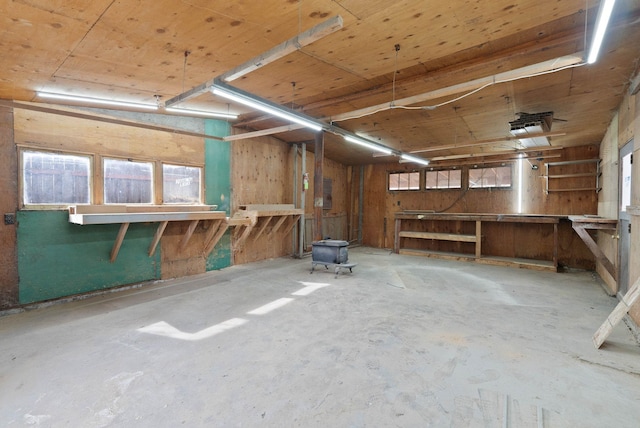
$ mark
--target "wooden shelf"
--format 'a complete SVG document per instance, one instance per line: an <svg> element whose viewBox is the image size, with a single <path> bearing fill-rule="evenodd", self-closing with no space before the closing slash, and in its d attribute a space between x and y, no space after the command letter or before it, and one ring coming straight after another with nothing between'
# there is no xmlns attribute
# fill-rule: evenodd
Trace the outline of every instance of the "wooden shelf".
<svg viewBox="0 0 640 428"><path fill-rule="evenodd" d="M233 234L234 241L233 252L241 251L251 235L254 242L262 236L268 236L273 234L280 230L286 235L290 232L301 217L304 212L302 209L296 209L294 205L290 204L255 204L251 205L241 205L239 210L228 221L229 226L235 227Z"/></svg>
<svg viewBox="0 0 640 428"><path fill-rule="evenodd" d="M69 207L69 222L80 225L115 224L121 224L110 254L110 260L113 264L116 260L130 223L158 222L159 224L148 250L148 256L153 255L169 222L176 221L190 221L189 226L181 241L180 248L184 251L200 220L212 222L206 239L211 239L222 223L226 223L226 216L224 211L214 211L217 206L201 205L77 205Z"/></svg>
<svg viewBox="0 0 640 428"><path fill-rule="evenodd" d="M572 223L572 227L597 259L613 278L617 280L617 271L614 263L610 261L588 232L588 230L612 230L616 235L618 219L611 219L594 216L569 216L569 219Z"/></svg>
<svg viewBox="0 0 640 428"><path fill-rule="evenodd" d="M486 264L524 268L548 271L558 271L558 225L562 216L542 215L492 214L443 214L430 212L412 211L395 213L395 230L394 251L400 254L415 255L460 261L471 261ZM516 258L498 257L482 253L482 226L484 222L528 224L548 224L553 226L553 261ZM475 234L463 233L458 234L427 231L403 230L402 222L408 220L473 222L475 229ZM404 239L442 240L447 241L474 243L474 254L453 252L446 252L420 249L404 248L402 244Z"/></svg>
<svg viewBox="0 0 640 428"><path fill-rule="evenodd" d="M545 163L545 175L540 176L545 179L545 194L560 192L589 191L594 191L597 193L601 190L600 181L601 174L600 167L601 159L585 159L583 160L577 160ZM560 183L556 180L562 180L566 187L554 188L551 183ZM595 170L585 171L583 169L591 169ZM554 169L557 173L551 173Z"/></svg>

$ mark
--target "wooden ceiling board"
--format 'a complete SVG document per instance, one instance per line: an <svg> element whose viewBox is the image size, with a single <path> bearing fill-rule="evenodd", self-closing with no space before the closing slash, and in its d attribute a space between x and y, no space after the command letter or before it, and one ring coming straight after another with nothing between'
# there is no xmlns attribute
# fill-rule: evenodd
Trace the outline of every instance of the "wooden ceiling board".
<svg viewBox="0 0 640 428"><path fill-rule="evenodd" d="M94 0L90 1L82 0L14 0L10 2L3 2L0 6L0 10L3 16L31 16L40 13L44 16L48 16L50 20L55 21L56 17L68 18L89 25L95 22L101 15L113 2L112 0ZM29 8L29 12L25 13L19 10L21 8Z"/></svg>
<svg viewBox="0 0 640 428"><path fill-rule="evenodd" d="M0 52L4 66L0 70L0 97L34 101L34 90L45 89L151 103L157 93L165 101L248 61L300 33L338 14L344 19L343 28L230 84L284 105L302 109L314 117L330 117L461 84L582 51L585 47L585 21L590 37L598 6L593 0L585 13L585 0L491 0L403 0L395 2L376 0L266 0L261 2L220 0L157 1L0 0ZM553 144L572 145L599 142L623 96L640 59L636 41L640 39L640 1L618 0L598 63L558 73L497 84L434 110L388 110L336 123L340 126L402 150L503 136L518 111L534 112L551 110L566 122L554 122L553 130L567 131L567 135L553 138ZM229 109L248 114L240 121L249 129L259 130L284 124L206 93L186 102L193 108ZM381 161L336 137L327 138L327 157L346 163L361 164ZM311 141L313 134L303 130L275 135L284 142ZM427 106L449 101L464 93L452 93L417 104ZM462 149L445 149L456 155ZM401 45L396 58L395 44Z"/></svg>
<svg viewBox="0 0 640 428"><path fill-rule="evenodd" d="M73 47L81 40L90 26L92 19L99 17L101 1L85 9L78 7L79 17L68 17L60 12L53 12L43 4L35 2L0 2L0 46L3 68L0 80L0 98L30 98L34 90L42 89L49 81L52 76L68 55ZM69 7L73 9L77 2L70 2Z"/></svg>

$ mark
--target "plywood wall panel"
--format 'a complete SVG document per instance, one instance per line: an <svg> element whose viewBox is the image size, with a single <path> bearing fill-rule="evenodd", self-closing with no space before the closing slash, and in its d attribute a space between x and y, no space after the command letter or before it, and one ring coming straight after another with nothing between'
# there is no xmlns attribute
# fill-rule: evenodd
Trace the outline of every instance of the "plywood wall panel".
<svg viewBox="0 0 640 428"><path fill-rule="evenodd" d="M3 162L0 171L0 213L13 215L15 219L18 203L18 186L17 179L18 175L17 168L18 163L16 149L13 143L13 112L11 108L0 107L0 158ZM18 301L18 282L17 251L16 220L15 224L0 224L0 308L14 306Z"/></svg>
<svg viewBox="0 0 640 428"><path fill-rule="evenodd" d="M293 174L291 149L289 145L273 137L261 137L248 140L237 140L232 143L232 211L235 212L240 205L259 204L293 204ZM250 236L240 251L235 251L233 255L235 265L282 256L293 253L291 232L285 234L281 229L272 234L264 233L256 240Z"/></svg>
<svg viewBox="0 0 640 428"><path fill-rule="evenodd" d="M514 214L518 212L517 169L515 163L505 163L513 168L513 187L508 189L467 189L405 191L387 192L387 177L389 172L413 171L413 166L393 164L367 165L365 180L364 240L367 245L389 248L393 247L394 237L394 216L396 212L411 210L454 213L483 213ZM567 215L595 214L597 210L597 192L572 192L544 195L544 160L531 159L531 163L523 163L523 213ZM515 225L494 225L488 224L482 229L487 241L483 243L483 253L509 257L552 259L551 246L543 240L554 230L547 226L519 228ZM567 265L587 268L593 265L593 257L570 228L562 233L562 246ZM447 242L405 242L406 248L423 248L428 245L429 249L441 251L456 251L461 249L465 252L473 253L472 249L462 248L467 244ZM598 158L598 146L583 146L575 148L562 150L561 157L552 160L565 160ZM439 232L473 233L473 231L459 230L448 224L429 225ZM464 166L462 177L466 184L469 166ZM537 165L539 169L532 169L531 164ZM428 228L428 224L419 227Z"/></svg>
<svg viewBox="0 0 640 428"><path fill-rule="evenodd" d="M91 153L153 161L158 160L195 165L204 165L204 142L202 138L101 122L27 110L15 109L15 144L52 150L69 151L84 153Z"/></svg>
<svg viewBox="0 0 640 428"><path fill-rule="evenodd" d="M205 272L205 268L206 260L203 254L203 250L205 243L206 230L211 222L200 222L190 239L186 247L182 248L182 240L189 226L189 222L170 222L167 226L161 240L161 247L162 279L166 279L198 274Z"/></svg>

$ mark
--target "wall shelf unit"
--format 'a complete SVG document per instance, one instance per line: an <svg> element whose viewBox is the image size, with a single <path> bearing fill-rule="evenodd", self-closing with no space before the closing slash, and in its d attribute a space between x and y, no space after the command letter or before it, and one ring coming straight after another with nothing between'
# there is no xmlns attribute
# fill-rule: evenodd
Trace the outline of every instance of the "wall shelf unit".
<svg viewBox="0 0 640 428"><path fill-rule="evenodd" d="M593 191L598 192L601 190L600 178L601 174L600 165L601 159L585 159L580 160L553 162L545 163L545 175L541 176L545 179L545 194L560 192Z"/></svg>
<svg viewBox="0 0 640 428"><path fill-rule="evenodd" d="M221 225L226 224L225 211L214 211L218 206L202 205L77 205L69 207L69 222L74 224L83 225L110 224L120 224L120 228L110 254L110 262L115 262L127 232L130 223L141 223L158 222L159 224L147 254L152 257L169 222L178 221L190 221L189 227L182 239L180 248L184 250L200 221L211 221L206 248L210 247L209 243L214 237L216 231L220 229Z"/></svg>
<svg viewBox="0 0 640 428"><path fill-rule="evenodd" d="M399 254L418 255L451 260L470 261L486 264L517 267L538 270L558 272L558 225L563 216L543 215L485 214L443 214L413 211L395 213L395 228L394 251ZM552 260L542 260L514 257L505 257L486 254L483 250L483 240L487 238L483 233L483 225L505 223L517 224L523 227L527 225L548 225L553 229L550 231ZM466 251L438 251L427 249L414 248L419 246L414 240L446 241L459 243L461 250L463 245L467 245ZM407 240L413 240L415 245L407 246ZM431 227L432 230L424 230Z"/></svg>

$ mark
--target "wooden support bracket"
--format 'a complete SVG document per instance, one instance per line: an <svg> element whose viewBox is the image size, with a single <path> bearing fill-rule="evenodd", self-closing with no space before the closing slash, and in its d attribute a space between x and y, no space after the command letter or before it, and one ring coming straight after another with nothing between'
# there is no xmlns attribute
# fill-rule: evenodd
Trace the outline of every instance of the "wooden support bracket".
<svg viewBox="0 0 640 428"><path fill-rule="evenodd" d="M110 256L110 262L113 263L116 259L123 241L127 231L130 223L122 223L112 249Z"/></svg>
<svg viewBox="0 0 640 428"><path fill-rule="evenodd" d="M148 253L149 257L153 256L155 252L157 246L160 241L161 238L168 223L168 221L163 221L159 224L153 239L149 247Z"/></svg>
<svg viewBox="0 0 640 428"><path fill-rule="evenodd" d="M230 224L226 221L219 221L216 226L215 224L210 227L210 232L216 231L209 239L204 242L206 242L205 247L203 253L204 257L208 257L224 234L227 230Z"/></svg>
<svg viewBox="0 0 640 428"><path fill-rule="evenodd" d="M608 258L590 235L587 229L606 230L616 230L617 226L617 220L609 219L598 219L589 217L577 216L570 216L569 218L572 222L572 227L594 255L599 263L600 262L610 275L615 279L617 278L617 271L615 266Z"/></svg>
<svg viewBox="0 0 640 428"><path fill-rule="evenodd" d="M287 218L287 216L282 214L270 232L270 234L276 233L280 228Z"/></svg>
<svg viewBox="0 0 640 428"><path fill-rule="evenodd" d="M199 220L192 220L189 225L187 231L183 237L180 244L180 251L184 251L197 226L199 222Z"/></svg>
<svg viewBox="0 0 640 428"><path fill-rule="evenodd" d="M273 218L273 216L268 216L263 218L265 219L263 220L261 225L258 229L257 233L255 235L253 240L254 242L261 236L268 226Z"/></svg>
<svg viewBox="0 0 640 428"><path fill-rule="evenodd" d="M297 215L293 216L288 217L290 218L289 222L285 228L283 232L285 236L289 234L301 217L301 215Z"/></svg>
<svg viewBox="0 0 640 428"><path fill-rule="evenodd" d="M601 346L613 330L613 329L624 317L628 313L630 309L640 298L640 277L628 291L615 308L596 332L593 337L593 343L597 350Z"/></svg>

